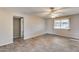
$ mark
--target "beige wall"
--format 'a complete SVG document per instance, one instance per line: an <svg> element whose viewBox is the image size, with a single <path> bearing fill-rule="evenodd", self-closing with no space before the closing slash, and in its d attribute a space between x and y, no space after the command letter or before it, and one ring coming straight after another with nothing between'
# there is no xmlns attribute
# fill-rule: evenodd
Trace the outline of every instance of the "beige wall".
<svg viewBox="0 0 79 59"><path fill-rule="evenodd" d="M57 30L53 29L53 23L54 25L53 20L54 19L48 19L48 23L47 30L48 28L47 33L59 35L64 36L71 37L79 39L79 15L73 15L71 18L71 20L70 25L71 23L70 27L71 25L71 30Z"/></svg>
<svg viewBox="0 0 79 59"><path fill-rule="evenodd" d="M37 36L43 34L44 34L45 28L45 22L42 18L36 17L32 16L34 17L30 16L29 16L27 20L24 20L24 22L26 26L24 27L25 29L24 33L25 39Z"/></svg>
<svg viewBox="0 0 79 59"><path fill-rule="evenodd" d="M46 25L45 27L46 29L45 28L45 33L52 34L53 33L54 35L53 23L53 19L46 19L45 22L46 22L45 25Z"/></svg>
<svg viewBox="0 0 79 59"><path fill-rule="evenodd" d="M13 36L13 31L12 33L13 30L12 25L13 27L13 23L12 20L13 22L11 14L8 12L7 12L0 10L0 46L3 45L10 43L11 43L14 41L12 40Z"/></svg>
<svg viewBox="0 0 79 59"><path fill-rule="evenodd" d="M13 43L13 16L19 16L24 17L24 38L27 39L35 36L40 35L44 33L44 26L45 28L44 24L44 20L43 20L40 18L36 17L36 19L32 19L31 16L33 15L29 15L25 14L27 15L21 13L11 12L5 10L1 10L0 8L0 46L8 44Z"/></svg>

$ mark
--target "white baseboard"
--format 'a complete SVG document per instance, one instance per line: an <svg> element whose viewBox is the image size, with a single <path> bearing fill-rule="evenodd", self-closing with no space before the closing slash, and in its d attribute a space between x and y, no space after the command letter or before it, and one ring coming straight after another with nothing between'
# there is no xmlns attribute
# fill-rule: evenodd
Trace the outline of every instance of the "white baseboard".
<svg viewBox="0 0 79 59"><path fill-rule="evenodd" d="M24 36L24 40L25 40L36 37L42 35L46 34L44 33L40 33L32 35L25 37Z"/></svg>
<svg viewBox="0 0 79 59"><path fill-rule="evenodd" d="M75 39L79 40L79 38L78 37L74 37L62 35L57 34L47 33L48 34L60 36L69 38L74 39Z"/></svg>
<svg viewBox="0 0 79 59"><path fill-rule="evenodd" d="M0 47L1 46L7 45L13 43L13 40L11 40L6 42L0 43Z"/></svg>

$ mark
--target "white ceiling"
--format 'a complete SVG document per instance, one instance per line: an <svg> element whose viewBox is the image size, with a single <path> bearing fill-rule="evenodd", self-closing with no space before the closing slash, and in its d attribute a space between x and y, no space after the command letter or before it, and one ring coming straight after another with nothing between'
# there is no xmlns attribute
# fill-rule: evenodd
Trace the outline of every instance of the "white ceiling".
<svg viewBox="0 0 79 59"><path fill-rule="evenodd" d="M2 7L4 8L1 7L0 9L3 9L15 12L18 12L26 14L36 15L42 17L46 17L44 18L49 17L50 10L49 7ZM59 11L62 11L59 13L55 13L58 14L59 16L63 16L75 14L79 14L79 7L65 7ZM57 6L57 8L58 8L58 7Z"/></svg>
<svg viewBox="0 0 79 59"><path fill-rule="evenodd" d="M24 13L28 14L27 13L29 14L34 13L44 12L48 10L50 8L44 7L1 7L1 9L5 9L6 10L18 12Z"/></svg>

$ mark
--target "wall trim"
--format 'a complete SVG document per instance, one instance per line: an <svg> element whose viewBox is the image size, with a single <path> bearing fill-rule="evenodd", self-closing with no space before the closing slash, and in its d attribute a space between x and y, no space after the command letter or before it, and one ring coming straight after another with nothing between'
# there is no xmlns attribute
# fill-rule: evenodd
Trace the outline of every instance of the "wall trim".
<svg viewBox="0 0 79 59"><path fill-rule="evenodd" d="M71 37L59 35L56 34L46 33L49 34L62 37L71 39L76 40L74 39L79 40L78 38Z"/></svg>
<svg viewBox="0 0 79 59"><path fill-rule="evenodd" d="M12 42L14 41L10 41L2 44L0 44L0 47L3 46L10 44L14 43Z"/></svg>
<svg viewBox="0 0 79 59"><path fill-rule="evenodd" d="M39 33L39 34L27 36L28 37L24 37L24 41L25 40L37 37L45 34L46 33Z"/></svg>

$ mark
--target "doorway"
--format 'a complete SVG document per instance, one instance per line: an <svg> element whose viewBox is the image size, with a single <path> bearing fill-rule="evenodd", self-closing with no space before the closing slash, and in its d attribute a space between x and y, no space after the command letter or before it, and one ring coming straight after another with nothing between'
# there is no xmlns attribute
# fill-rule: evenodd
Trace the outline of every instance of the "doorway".
<svg viewBox="0 0 79 59"><path fill-rule="evenodd" d="M17 16L13 16L13 41L20 40L24 39L24 18L22 17Z"/></svg>

